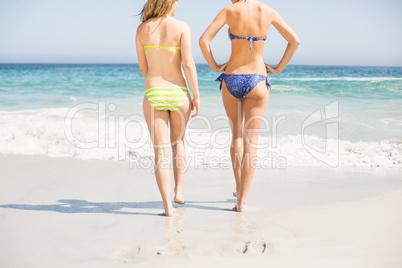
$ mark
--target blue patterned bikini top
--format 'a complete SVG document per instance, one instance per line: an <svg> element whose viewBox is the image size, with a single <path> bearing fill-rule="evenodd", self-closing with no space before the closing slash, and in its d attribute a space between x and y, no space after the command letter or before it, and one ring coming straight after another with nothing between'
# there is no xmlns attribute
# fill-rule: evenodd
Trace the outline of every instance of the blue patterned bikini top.
<svg viewBox="0 0 402 268"><path fill-rule="evenodd" d="M231 40L236 39L247 39L249 41L250 45L250 51L252 48L252 42L255 41L265 41L267 38L267 36L266 36L262 38L260 38L248 36L247 37L239 36L232 34L230 30L229 31L229 36Z"/></svg>

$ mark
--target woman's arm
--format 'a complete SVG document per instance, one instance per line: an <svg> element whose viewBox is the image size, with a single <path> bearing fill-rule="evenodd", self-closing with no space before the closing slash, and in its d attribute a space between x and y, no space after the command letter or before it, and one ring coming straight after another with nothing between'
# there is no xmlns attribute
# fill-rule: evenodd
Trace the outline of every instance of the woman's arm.
<svg viewBox="0 0 402 268"><path fill-rule="evenodd" d="M199 114L200 106L199 92L197 74L195 63L192 55L191 34L190 28L188 24L184 23L185 26L184 29L181 40L181 53L183 65L184 70L190 86L191 90L193 94L192 106L192 110L196 109L196 113L191 116L194 117Z"/></svg>
<svg viewBox="0 0 402 268"><path fill-rule="evenodd" d="M139 36L140 28L142 26L138 27L136 37L136 46L138 61L140 71L144 78L145 78L148 71L148 66L146 58L145 53L144 47L140 40Z"/></svg>
<svg viewBox="0 0 402 268"><path fill-rule="evenodd" d="M203 54L208 63L212 70L216 72L220 72L224 70L225 69L228 62L222 65L218 66L213 57L211 49L209 44L219 31L226 23L226 19L227 15L226 9L223 9L217 16L212 23L206 30L201 37L199 41L199 44Z"/></svg>
<svg viewBox="0 0 402 268"><path fill-rule="evenodd" d="M288 42L288 45L284 54L281 60L278 65L274 68L266 64L266 68L268 73L279 74L285 68L292 58L300 43L298 36L296 34L284 20L275 10L273 13L273 19L272 23L274 26L280 33Z"/></svg>

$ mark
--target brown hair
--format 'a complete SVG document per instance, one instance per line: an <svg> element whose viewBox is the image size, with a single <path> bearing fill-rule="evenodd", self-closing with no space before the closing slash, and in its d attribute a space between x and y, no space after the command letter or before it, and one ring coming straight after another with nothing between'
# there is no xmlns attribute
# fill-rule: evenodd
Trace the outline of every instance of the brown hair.
<svg viewBox="0 0 402 268"><path fill-rule="evenodd" d="M152 18L157 18L165 16L171 9L173 5L177 0L147 0L147 3L145 4L143 9L139 15L141 16L141 21L144 22Z"/></svg>

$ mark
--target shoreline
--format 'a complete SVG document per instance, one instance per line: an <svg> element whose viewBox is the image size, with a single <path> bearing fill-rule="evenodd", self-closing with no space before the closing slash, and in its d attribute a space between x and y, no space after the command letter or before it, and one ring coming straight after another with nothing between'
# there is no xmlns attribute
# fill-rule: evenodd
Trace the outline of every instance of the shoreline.
<svg viewBox="0 0 402 268"><path fill-rule="evenodd" d="M402 263L399 253L402 248L401 236L402 216L399 212L402 205L402 187L401 168L354 168L292 167L285 170L257 170L248 197L248 212L238 213L231 211L236 201L231 194L234 187L232 170L188 169L184 181L184 191L185 205L177 205L177 215L171 218L158 216L163 210L161 199L151 170L130 170L127 162L57 158L41 156L0 155L1 175L0 186L0 267L22 267L39 265L53 267L173 267L186 267L190 263L196 267L248 264L295 267L321 267L328 264L339 267L396 267Z"/></svg>

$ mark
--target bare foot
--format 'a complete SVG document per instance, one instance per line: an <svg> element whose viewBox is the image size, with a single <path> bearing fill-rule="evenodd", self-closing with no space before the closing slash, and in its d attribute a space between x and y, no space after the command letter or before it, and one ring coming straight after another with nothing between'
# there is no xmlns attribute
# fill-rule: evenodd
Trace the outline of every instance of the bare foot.
<svg viewBox="0 0 402 268"><path fill-rule="evenodd" d="M247 209L246 208L245 204L236 204L236 206L235 207L237 212L243 212Z"/></svg>
<svg viewBox="0 0 402 268"><path fill-rule="evenodd" d="M164 213L160 214L160 215L164 216L162 215L166 216L171 217L169 216L174 216L176 211L174 207L173 206L171 201L169 201L163 204L164 209Z"/></svg>
<svg viewBox="0 0 402 268"><path fill-rule="evenodd" d="M185 201L184 200L181 192L177 192L175 193L174 202L180 204L185 204Z"/></svg>
<svg viewBox="0 0 402 268"><path fill-rule="evenodd" d="M185 204L185 201L181 199L174 199L174 202L178 204Z"/></svg>
<svg viewBox="0 0 402 268"><path fill-rule="evenodd" d="M175 215L176 209L172 207L166 210L165 208L164 215L170 217Z"/></svg>
<svg viewBox="0 0 402 268"><path fill-rule="evenodd" d="M238 196L238 192L236 190L234 193L233 191L233 196L237 198Z"/></svg>

